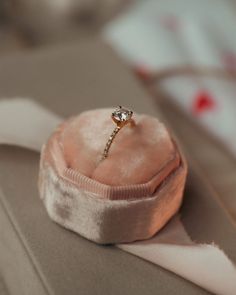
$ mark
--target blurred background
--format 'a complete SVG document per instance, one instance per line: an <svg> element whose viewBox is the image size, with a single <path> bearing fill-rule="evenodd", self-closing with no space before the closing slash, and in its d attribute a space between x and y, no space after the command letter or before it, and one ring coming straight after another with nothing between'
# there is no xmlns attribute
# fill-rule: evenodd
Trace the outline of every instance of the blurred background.
<svg viewBox="0 0 236 295"><path fill-rule="evenodd" d="M128 3L128 1L120 0L40 0L0 0L0 46L1 54L6 54L13 51L56 43L62 43L74 41L91 36L98 33L102 26L120 12Z"/></svg>

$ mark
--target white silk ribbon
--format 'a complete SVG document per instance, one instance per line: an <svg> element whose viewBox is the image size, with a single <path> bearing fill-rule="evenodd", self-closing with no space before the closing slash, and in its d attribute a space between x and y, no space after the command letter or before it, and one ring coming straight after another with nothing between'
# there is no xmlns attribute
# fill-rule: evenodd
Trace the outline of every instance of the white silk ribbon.
<svg viewBox="0 0 236 295"><path fill-rule="evenodd" d="M19 146L36 151L40 151L41 146L45 142L52 132L63 119L54 114L46 109L41 107L37 104L31 100L27 99L10 99L8 100L4 100L0 102L0 144L6 144Z"/></svg>
<svg viewBox="0 0 236 295"><path fill-rule="evenodd" d="M123 250L164 268L216 294L227 295L236 295L236 268L223 251L213 244L196 244L191 240L179 218L175 216L164 229L155 236L148 240L124 244L118 244L117 247ZM28 148L36 151L40 151L41 147L51 133L62 120L61 118L30 100L24 99L10 99L0 102L0 144L9 144Z"/></svg>

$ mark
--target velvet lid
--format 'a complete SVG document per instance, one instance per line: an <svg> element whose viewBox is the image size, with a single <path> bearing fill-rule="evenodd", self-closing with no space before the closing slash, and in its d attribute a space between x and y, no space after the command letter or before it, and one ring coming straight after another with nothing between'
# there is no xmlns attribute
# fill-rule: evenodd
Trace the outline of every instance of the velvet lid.
<svg viewBox="0 0 236 295"><path fill-rule="evenodd" d="M115 126L111 118L112 109L98 109L85 112L64 122L54 133L42 150L39 188L49 214L51 218L62 225L75 231L89 239L99 243L127 242L150 237L160 229L178 209L181 203L186 174L186 164L176 145L165 126L157 119L146 115L134 114L136 125L132 127L128 125L122 128L113 141L107 158L101 161L103 150L107 141ZM127 232L127 223L132 224Z"/></svg>

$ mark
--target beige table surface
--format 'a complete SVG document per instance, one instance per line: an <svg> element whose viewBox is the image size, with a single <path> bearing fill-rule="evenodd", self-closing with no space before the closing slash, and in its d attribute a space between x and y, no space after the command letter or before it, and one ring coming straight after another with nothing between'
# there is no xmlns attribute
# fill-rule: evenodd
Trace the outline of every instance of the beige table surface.
<svg viewBox="0 0 236 295"><path fill-rule="evenodd" d="M0 184L2 191L0 198L0 271L10 294L58 294L120 294L124 295L141 294L208 294L205 290L161 268L111 246L99 246L53 223L48 217L38 196L37 185L38 165L39 157L37 153L14 147L5 146L0 148ZM30 97L64 117L87 109L122 104L133 108L137 111L157 115L159 111L148 95L111 50L99 41L94 40L83 44L73 45L62 48L50 48L30 53L16 55L0 61L0 96L9 98L17 96ZM184 223L191 237L197 241L210 242L214 240L236 263L236 238L234 229L226 214L215 200L212 191L204 181L199 177L191 166L185 195L185 199L181 212Z"/></svg>

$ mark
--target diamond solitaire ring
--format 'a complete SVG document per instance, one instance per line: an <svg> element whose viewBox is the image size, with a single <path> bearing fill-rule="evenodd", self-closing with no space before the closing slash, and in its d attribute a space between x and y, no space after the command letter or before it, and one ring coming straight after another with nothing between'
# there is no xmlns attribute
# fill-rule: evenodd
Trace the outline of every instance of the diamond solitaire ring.
<svg viewBox="0 0 236 295"><path fill-rule="evenodd" d="M108 140L106 144L103 152L102 159L103 160L108 157L109 150L114 139L120 130L126 125L130 123L133 126L136 124L132 118L133 114L133 111L123 108L125 107L120 106L115 109L115 110L111 115L112 120L113 120L116 125L116 127L113 131Z"/></svg>

